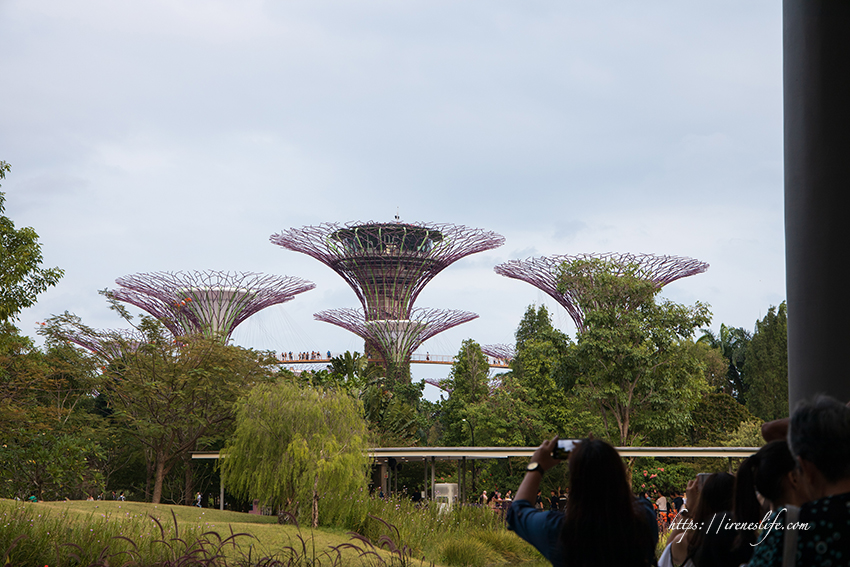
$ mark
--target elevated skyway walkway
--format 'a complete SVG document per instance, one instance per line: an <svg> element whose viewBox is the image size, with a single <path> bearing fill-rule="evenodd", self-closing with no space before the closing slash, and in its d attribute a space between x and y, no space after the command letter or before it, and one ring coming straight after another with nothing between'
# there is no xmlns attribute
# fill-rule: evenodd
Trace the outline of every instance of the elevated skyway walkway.
<svg viewBox="0 0 850 567"><path fill-rule="evenodd" d="M325 356L313 356L319 353L292 353L292 359L289 358L289 351L278 356L281 364L288 365L329 364L332 359ZM426 353L427 354L412 354L410 363L415 364L433 364L450 365L454 363L454 355L434 355ZM510 369L509 361L492 357L485 356L489 367L493 368ZM338 356L343 353L332 354L332 356ZM378 360L370 360L370 362L381 362Z"/></svg>

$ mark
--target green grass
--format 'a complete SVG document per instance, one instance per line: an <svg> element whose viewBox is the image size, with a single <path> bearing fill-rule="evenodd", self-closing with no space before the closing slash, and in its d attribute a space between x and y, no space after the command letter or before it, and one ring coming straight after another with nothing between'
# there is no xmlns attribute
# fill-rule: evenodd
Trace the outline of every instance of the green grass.
<svg viewBox="0 0 850 567"><path fill-rule="evenodd" d="M398 566L418 565L421 558L430 563L453 566L540 562L541 557L534 549L503 527L502 521L487 508L461 507L443 515L434 507L419 507L407 500L364 499L359 532L378 545L384 542L387 549L378 550L346 533L351 526L315 529L277 524L277 516L262 516L193 507L110 501L77 501L26 503L0 499L0 564L59 565L90 565L106 548L108 556L123 552L119 560L109 564L120 564L134 558L140 565L161 561L165 565L176 563L178 558L195 550L205 540L207 550L224 556L227 565L258 565L258 558L273 557L284 565L326 567L341 565L379 566L384 564ZM218 544L233 534L240 534L222 546ZM400 541L396 555L390 553ZM363 550L376 552L362 555Z"/></svg>
<svg viewBox="0 0 850 567"><path fill-rule="evenodd" d="M301 530L291 525L277 525L277 518L182 506L154 505L136 502L80 501L28 503L0 499L0 565L62 565L94 563L101 554L114 555L122 552L120 564L134 557L134 552L147 563L178 557L196 548L196 542L206 534L217 533L206 537L211 543L211 552L223 555L232 562L249 555L253 558L272 557L283 559L294 556L309 559L319 556L323 565L331 565L330 548L351 542L351 537L336 530ZM344 555L346 564L358 564L357 553L349 548ZM233 534L250 534L233 538L229 544L218 547L219 536L224 540ZM390 554L381 551L382 558L389 563Z"/></svg>

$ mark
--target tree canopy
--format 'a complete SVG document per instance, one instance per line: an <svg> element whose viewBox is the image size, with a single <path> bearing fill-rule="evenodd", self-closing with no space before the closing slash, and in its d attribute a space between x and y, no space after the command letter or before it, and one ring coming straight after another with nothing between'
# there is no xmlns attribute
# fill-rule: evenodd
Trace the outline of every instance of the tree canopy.
<svg viewBox="0 0 850 567"><path fill-rule="evenodd" d="M576 392L600 411L606 430L613 432L614 441L620 445L631 445L655 431L673 428L684 429L689 423L690 412L707 388L703 362L689 352L690 339L696 329L710 322L708 306L698 303L691 307L656 299L659 289L651 282L638 275L638 267L613 266L606 260L592 259L563 265L560 286L580 286L586 330L579 334L575 352Z"/></svg>
<svg viewBox="0 0 850 567"><path fill-rule="evenodd" d="M223 450L222 468L223 478L227 489L245 497L257 498L266 506L304 518L309 515L313 526L318 526L320 505L323 498L330 495L354 495L366 486L368 465L366 436L367 429L360 402L342 392L316 387L305 388L292 380L280 379L274 383L258 385L239 401L235 432Z"/></svg>
<svg viewBox="0 0 850 567"><path fill-rule="evenodd" d="M763 319L756 322L756 328L749 345L746 362L743 369L743 379L747 389L746 398L746 406L753 414L766 421L787 417L789 413L788 387L787 332L787 304L783 302L777 307L771 306Z"/></svg>

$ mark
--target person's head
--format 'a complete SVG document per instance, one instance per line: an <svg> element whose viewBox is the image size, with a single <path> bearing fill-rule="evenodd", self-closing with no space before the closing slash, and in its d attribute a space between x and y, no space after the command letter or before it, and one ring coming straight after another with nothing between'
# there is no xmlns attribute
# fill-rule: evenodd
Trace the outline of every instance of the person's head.
<svg viewBox="0 0 850 567"><path fill-rule="evenodd" d="M705 540L705 534L702 530L712 525L712 518L716 515L732 510L733 504L735 477L728 473L722 472L709 475L701 488L695 506L692 502L689 508L694 510L692 519L695 525L701 528L696 530L691 533L688 545L688 555L694 557Z"/></svg>
<svg viewBox="0 0 850 567"><path fill-rule="evenodd" d="M700 490L696 505L690 503L693 510L693 522L698 523L710 519L715 514L731 510L733 503L735 477L728 473L722 472L709 475Z"/></svg>
<svg viewBox="0 0 850 567"><path fill-rule="evenodd" d="M620 502L620 508L630 508L633 497L621 457L611 445L599 439L584 439L571 452L569 458L570 486L573 497L570 507L577 508L584 506L595 507L605 495L613 502Z"/></svg>
<svg viewBox="0 0 850 567"><path fill-rule="evenodd" d="M645 529L634 509L634 498L622 459L612 445L597 439L584 439L572 449L569 458L570 486L561 536L563 548L571 551L565 554L565 565L635 565L642 564L646 550L640 537Z"/></svg>
<svg viewBox="0 0 850 567"><path fill-rule="evenodd" d="M762 496L774 511L787 504L798 506L805 502L808 496L802 485L799 470L785 440L771 441L756 453L747 458L740 466L737 473L735 487L735 514L738 521L756 522L763 516L761 505L757 497L756 492Z"/></svg>
<svg viewBox="0 0 850 567"><path fill-rule="evenodd" d="M811 498L821 498L827 494L828 486L850 478L850 408L832 398L825 396L819 396L812 402L804 401L799 403L791 417L788 434L788 442L791 452L798 460L804 481L809 489Z"/></svg>

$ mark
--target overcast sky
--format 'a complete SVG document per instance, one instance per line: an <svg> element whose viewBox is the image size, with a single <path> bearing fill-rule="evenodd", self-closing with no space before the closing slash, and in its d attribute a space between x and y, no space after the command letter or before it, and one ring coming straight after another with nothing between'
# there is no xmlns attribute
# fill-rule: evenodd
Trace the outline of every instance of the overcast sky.
<svg viewBox="0 0 850 567"><path fill-rule="evenodd" d="M362 339L311 317L318 310L359 305L353 292L333 271L311 258L270 244L269 235L290 227L357 220L450 222L496 231L507 238L503 247L463 259L436 277L419 298L417 306L474 310L481 318L431 339L420 351L454 355L465 337L484 344L509 342L527 305L547 303L559 328L575 332L564 310L529 284L495 275L493 266L511 258L587 252L642 252L691 256L711 263L709 272L669 284L663 295L681 303L710 303L715 330L722 323L747 328L785 298L782 189L781 3L776 1L643 2L429 1L286 2L0 0L0 158L13 166L2 188L7 194L7 213L19 227L32 225L40 236L46 265L64 268L65 278L22 315L19 326L32 337L37 322L68 309L94 328L123 326L97 293L123 274L165 270L240 270L299 276L317 283L316 289L250 318L233 336L238 345L278 350L362 350ZM440 378L449 368L418 365L413 376Z"/></svg>

